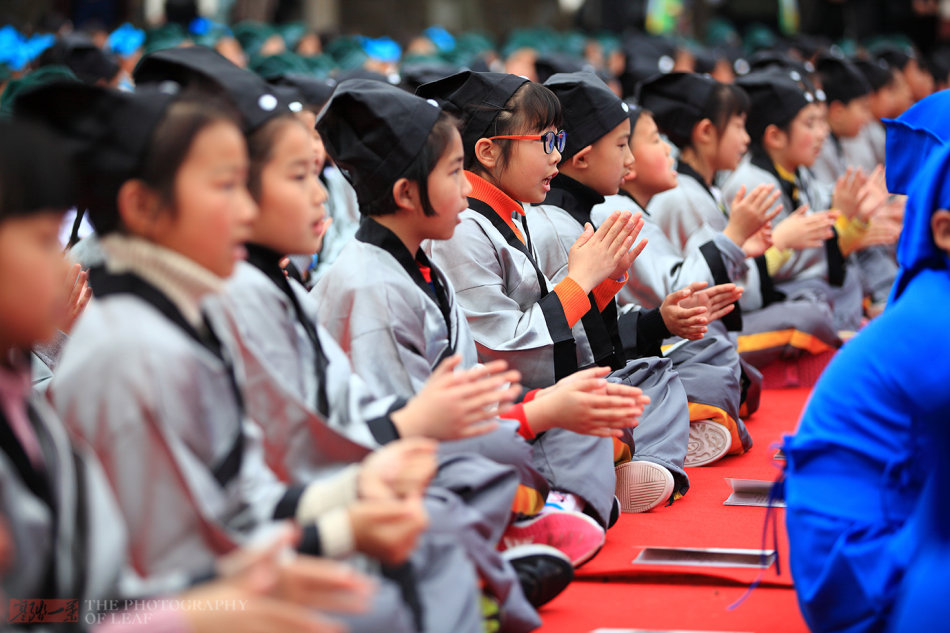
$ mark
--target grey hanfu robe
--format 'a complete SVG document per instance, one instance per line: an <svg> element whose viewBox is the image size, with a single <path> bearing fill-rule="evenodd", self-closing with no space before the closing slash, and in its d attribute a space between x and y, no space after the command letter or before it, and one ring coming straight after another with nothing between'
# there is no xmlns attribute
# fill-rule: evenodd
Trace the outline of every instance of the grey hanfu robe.
<svg viewBox="0 0 950 633"><path fill-rule="evenodd" d="M768 272L765 256L746 260L746 275L740 279L730 279L745 288L740 302L741 322L735 337L742 359L757 368L779 359L795 358L805 350L816 351L832 349L840 345L833 321L830 305L813 297L786 296L776 291ZM666 236L671 248L685 258L690 257L697 248L701 249L728 225L728 215L721 198L733 198L739 187L731 187L720 192L704 185L699 175L682 161L678 164L679 184L675 189L655 196L647 206L647 210ZM722 335L740 317L731 315L723 322L713 324L710 330ZM780 198L784 213L791 201ZM747 191L762 183L747 183ZM723 283L727 279L714 276L716 283ZM776 180L760 181L778 186Z"/></svg>
<svg viewBox="0 0 950 633"><path fill-rule="evenodd" d="M674 245L658 225L650 212L643 208L628 194L622 191L618 195L606 197L603 203L595 205L591 212L591 221L597 227L615 210L641 211L644 224L638 239L647 239L647 250L636 259L630 269L627 282L616 297L621 312L628 310L627 305L648 309L659 308L667 295L686 287L693 282L705 281L709 287L719 284L734 283L745 288L744 297L759 290L757 261L747 257L742 249L722 233L709 230L698 231L682 251ZM762 377L759 371L740 357L741 375L741 412L749 416L757 410L761 392ZM736 303L734 311L708 326L709 334L719 337L728 337L734 344L745 327L743 319L748 307Z"/></svg>
<svg viewBox="0 0 950 633"><path fill-rule="evenodd" d="M815 183L830 201L837 179L849 168L862 168L865 174L870 174L876 166L884 164L883 154L885 138L884 128L879 121L872 121L864 127L856 137L848 139L828 135L811 170L815 178ZM885 303L898 273L895 250L889 245L875 245L852 253L849 259L853 269L860 274L863 290L877 303Z"/></svg>
<svg viewBox="0 0 950 633"><path fill-rule="evenodd" d="M699 341L683 341L671 348L667 357L660 352L663 339L669 335L657 308L647 310L632 302L620 308L609 304L602 312L592 306L591 312L575 325L575 339L588 341L588 348L595 347L597 339L587 333L593 328L619 335L619 346L612 342L604 344L625 363L629 360L649 364L649 373L624 381L639 387L637 380L653 382L652 388L641 387L652 400L633 433L634 459L638 458L637 452L645 449L651 454L674 454L674 450L685 454L685 448L678 443L681 439L674 431L684 408L688 409L687 419L716 419L729 429L733 440L733 452L740 453L751 447L751 439L739 416L741 370L738 354L728 338L711 336ZM593 207L604 202L604 198L588 187L564 175L560 175L552 181L552 188L543 204L531 207L527 215L538 254L538 262L543 272L555 283L568 276L568 252L588 223L594 224L591 215ZM670 398L670 382L681 382L688 404ZM664 374L666 380L658 382L657 377ZM639 257L648 257L646 251Z"/></svg>
<svg viewBox="0 0 950 633"><path fill-rule="evenodd" d="M502 358L521 372L523 385L528 389L548 387L579 368L574 337L557 294L536 266L529 239L524 243L508 228L499 213L477 198L469 198L470 208L459 215L460 222L451 240L427 242L424 247L429 257L455 289L455 296L471 330L479 360L483 362ZM616 481L613 465L613 446L609 439L581 435L562 429L551 429L534 442L535 464L554 488L576 494L586 501L596 518L605 526L610 515ZM521 206L509 211L509 219L524 228Z"/></svg>
<svg viewBox="0 0 950 633"><path fill-rule="evenodd" d="M233 320L256 394L248 393L252 408L259 397L272 414L261 421L266 436L290 437L290 443L274 442L291 480L298 481L312 473L319 473L353 456L361 445L371 448L399 437L389 415L409 399L385 394L390 392L364 380L353 370L345 353L317 320L319 304L298 282L285 277L279 267L280 254L251 244L249 263L241 263L229 283L222 304ZM478 616L463 596L475 588L475 569L494 593L507 599L505 618L511 630L528 630L537 625L537 615L525 601L512 568L501 560L494 547L506 522L518 479L510 466L497 464L477 455L441 451L439 471L425 498L431 525L413 556L428 630L477 628ZM280 394L284 394L285 407L280 407Z"/></svg>
<svg viewBox="0 0 950 633"><path fill-rule="evenodd" d="M132 255L134 265L93 270L92 285L97 294L76 325L50 386L51 402L69 430L96 452L112 487L129 536L128 553L130 567L144 579L176 573L182 569L212 569L215 559L238 546L269 538L276 521L294 517L303 487L281 483L265 461L260 428L247 414L241 389L243 373L239 358L226 346L228 323L212 305L205 311L203 327L196 327L162 291L141 276L142 255ZM411 630L412 615L394 583L384 581L368 615L347 618L353 630L370 631L386 620L397 630ZM300 550L320 554L324 546L315 523L304 527ZM126 254L155 250L130 245L123 248Z"/></svg>
<svg viewBox="0 0 950 633"><path fill-rule="evenodd" d="M111 485L95 453L79 438L71 437L43 394L35 392L23 403L30 429L39 450L38 462L32 461L4 411L0 408L0 515L11 539L13 554L10 565L3 573L3 593L9 599L63 599L75 601L76 613L67 616L77 618L77 630L88 629L97 609L107 608L110 602L169 595L189 588L195 581L213 577L213 567L196 564L166 570L162 575L141 576L130 564L127 545L129 540L125 521L116 502ZM22 370L12 369L28 379L27 363L21 362ZM45 630L44 625L36 623L30 630ZM13 618L20 614L11 611L8 615Z"/></svg>
<svg viewBox="0 0 950 633"><path fill-rule="evenodd" d="M321 324L343 348L351 360L354 371L377 390L407 399L419 392L441 360L455 353L462 355L462 367L474 367L478 361L473 339L450 282L421 252L414 258L391 231L370 218L365 218L353 240L341 252L339 260L311 292L317 299ZM523 485L536 492L542 504L547 493L547 483L533 465L531 448L518 433L518 422L501 418L499 430L477 438L443 443L442 450L445 454L476 453L518 470ZM420 262L431 270L432 284L425 281L419 268ZM366 275L355 271L372 271Z"/></svg>
<svg viewBox="0 0 950 633"><path fill-rule="evenodd" d="M86 600L118 597L126 561L125 552L126 531L101 468L91 451L71 441L60 421L41 395L36 394L25 403L30 426L40 449L41 463L37 464L30 460L1 407L0 409L0 514L12 540L13 554L10 567L4 570L2 587L5 597L13 599L56 598Z"/></svg>
<svg viewBox="0 0 950 633"><path fill-rule="evenodd" d="M832 309L834 317L833 330L857 330L862 316L862 293L859 275L848 267L838 245L837 233L821 247L798 250L771 276L776 289L791 300L804 299L828 304ZM782 194L780 200L784 207L772 224L777 224L803 204L808 204L812 213L828 208L829 199L804 168L798 168L795 183L780 178L767 155L760 148L754 148L723 185L725 196L734 195L743 184L748 192L760 184L773 184ZM825 341L830 339L814 329L809 325L801 329Z"/></svg>

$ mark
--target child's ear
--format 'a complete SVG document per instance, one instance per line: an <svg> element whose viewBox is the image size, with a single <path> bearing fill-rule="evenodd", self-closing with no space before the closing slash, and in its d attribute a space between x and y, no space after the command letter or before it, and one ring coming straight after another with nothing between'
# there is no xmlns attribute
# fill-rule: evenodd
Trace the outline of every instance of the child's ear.
<svg viewBox="0 0 950 633"><path fill-rule="evenodd" d="M497 165L500 154L500 147L496 144L486 138L480 138L476 143L474 150L475 160L487 169L491 170Z"/></svg>
<svg viewBox="0 0 950 633"><path fill-rule="evenodd" d="M781 149L784 147L787 141L787 134L777 126L773 124L769 124L763 133L762 142L765 148L774 150Z"/></svg>
<svg viewBox="0 0 950 633"><path fill-rule="evenodd" d="M117 204L120 218L123 225L134 235L149 236L161 209L159 196L141 180L132 179L127 181L121 186L117 195Z"/></svg>
<svg viewBox="0 0 950 633"><path fill-rule="evenodd" d="M569 164L576 169L585 169L589 167L589 162L587 159L588 154L592 151L592 146L588 145L572 156L569 160Z"/></svg>
<svg viewBox="0 0 950 633"><path fill-rule="evenodd" d="M397 207L406 210L415 210L418 199L418 189L416 183L406 178L399 178L393 185L392 194Z"/></svg>
<svg viewBox="0 0 950 633"><path fill-rule="evenodd" d="M950 255L950 211L943 209L939 209L933 215L931 221L931 228L935 244L946 253Z"/></svg>
<svg viewBox="0 0 950 633"><path fill-rule="evenodd" d="M701 120L694 126L692 134L692 142L695 147L713 142L715 141L716 129L710 119L706 118Z"/></svg>

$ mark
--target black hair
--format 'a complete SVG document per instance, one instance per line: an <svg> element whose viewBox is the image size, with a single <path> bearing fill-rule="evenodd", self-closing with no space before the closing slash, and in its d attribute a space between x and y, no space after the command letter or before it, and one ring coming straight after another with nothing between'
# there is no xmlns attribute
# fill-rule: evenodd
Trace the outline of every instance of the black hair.
<svg viewBox="0 0 950 633"><path fill-rule="evenodd" d="M272 157L274 146L278 137L278 133L287 125L293 123L300 125L306 129L293 113L289 112L277 116L269 120L246 137L247 141L249 161L248 182L248 189L254 199L259 201L261 193L261 177L263 169Z"/></svg>
<svg viewBox="0 0 950 633"><path fill-rule="evenodd" d="M400 177L418 184L420 198L424 215L433 216L437 214L431 205L428 193L428 178L441 158L447 150L453 136L453 131L459 132L460 122L455 116L444 110L440 114L432 128L421 151L409 165ZM361 204L361 213L370 216L378 216L394 214L398 209L391 187L382 201L369 208Z"/></svg>
<svg viewBox="0 0 950 633"><path fill-rule="evenodd" d="M720 134L725 130L733 116L748 115L751 106L749 98L745 91L740 87L732 84L719 83L712 92L704 108L705 118L709 119Z"/></svg>
<svg viewBox="0 0 950 633"><path fill-rule="evenodd" d="M0 222L9 218L26 216L39 211L50 210L63 211L74 204L73 188L74 178L62 142L45 129L23 121L2 120L0 124L0 137L4 138L0 146Z"/></svg>
<svg viewBox="0 0 950 633"><path fill-rule="evenodd" d="M561 105L555 94L545 86L534 82L526 82L517 89L492 121L488 136L518 135L543 130L553 126L559 128L563 122ZM512 140L499 139L501 150L499 165L503 170L506 166L513 150ZM474 147L466 147L466 168L479 172L485 171L475 157Z"/></svg>
<svg viewBox="0 0 950 633"><path fill-rule="evenodd" d="M701 111L702 113L695 116L689 127L690 133L689 137L684 136L671 129L661 129L672 143L681 149L692 147L692 140L691 133L697 124L708 118L719 134L723 134L732 116L748 115L751 106L749 98L745 91L739 86L717 82Z"/></svg>
<svg viewBox="0 0 950 633"><path fill-rule="evenodd" d="M224 121L239 127L239 118L230 105L202 93L189 93L171 103L150 135L150 140L140 164L130 169L120 169L112 171L88 171L81 173L83 206L87 207L98 234L104 235L121 229L121 220L117 205L117 194L123 183L131 178L138 178L159 196L160 201L173 212L175 208L175 181L179 170L199 133L213 124Z"/></svg>
<svg viewBox="0 0 950 633"><path fill-rule="evenodd" d="M167 23L177 24L186 29L188 28L192 21L199 17L199 13L196 0L165 0L165 15Z"/></svg>
<svg viewBox="0 0 950 633"><path fill-rule="evenodd" d="M873 94L886 87L890 87L894 85L896 81L896 70L885 63L881 62L864 59L856 59L852 62L865 78L870 86Z"/></svg>

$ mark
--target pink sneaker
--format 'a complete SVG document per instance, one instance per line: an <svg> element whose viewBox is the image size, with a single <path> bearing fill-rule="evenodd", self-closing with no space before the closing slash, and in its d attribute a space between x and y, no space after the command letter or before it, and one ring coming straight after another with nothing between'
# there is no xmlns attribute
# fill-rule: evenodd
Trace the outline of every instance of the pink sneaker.
<svg viewBox="0 0 950 633"><path fill-rule="evenodd" d="M498 547L500 551L527 544L540 544L552 546L565 554L576 569L589 560L604 546L605 532L593 518L584 513L549 508L544 509L540 514L534 517L513 522L504 533Z"/></svg>

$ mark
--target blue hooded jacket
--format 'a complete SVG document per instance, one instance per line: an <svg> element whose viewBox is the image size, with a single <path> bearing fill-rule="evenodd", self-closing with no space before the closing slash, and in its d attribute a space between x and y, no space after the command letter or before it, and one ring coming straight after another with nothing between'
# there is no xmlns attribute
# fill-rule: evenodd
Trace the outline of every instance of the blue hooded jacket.
<svg viewBox="0 0 950 633"><path fill-rule="evenodd" d="M786 519L790 543L791 567L803 615L813 631L869 632L886 630L903 577L922 534L920 506L927 478L935 471L934 430L946 424L950 407L950 336L946 328L950 311L950 274L947 256L935 246L930 228L930 218L936 209L950 208L950 147L938 143L912 183L898 255L901 269L886 310L838 353L818 382L795 435L786 439Z"/></svg>

